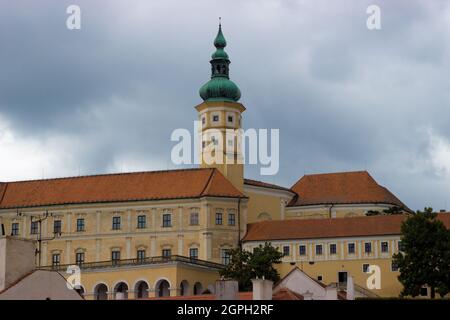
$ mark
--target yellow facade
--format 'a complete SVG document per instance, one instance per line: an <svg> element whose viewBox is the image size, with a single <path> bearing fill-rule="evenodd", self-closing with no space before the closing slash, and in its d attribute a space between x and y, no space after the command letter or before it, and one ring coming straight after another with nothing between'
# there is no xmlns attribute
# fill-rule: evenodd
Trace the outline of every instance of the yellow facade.
<svg viewBox="0 0 450 320"><path fill-rule="evenodd" d="M400 236L394 236L345 238L323 239L305 239L294 241L271 241L272 245L278 248L281 252L285 252L288 247L289 253L283 257L281 265L276 266L282 277L286 275L296 266L313 278L327 285L331 283L339 283L339 273L343 273L347 276L353 276L356 290L364 293L368 291L382 297L398 297L403 288L397 278L399 274L398 270L392 264L392 255L398 252ZM380 281L380 288L368 287L367 280L371 275L365 269L368 265L378 266L380 271L379 277ZM248 242L244 244L244 249L251 251L255 247L265 242ZM354 253L349 252L349 244L354 247ZM316 246L321 246L321 255L316 250ZM370 244L370 252L366 252L366 244ZM330 248L331 244L335 246L335 251ZM304 249L299 248L304 245Z"/></svg>

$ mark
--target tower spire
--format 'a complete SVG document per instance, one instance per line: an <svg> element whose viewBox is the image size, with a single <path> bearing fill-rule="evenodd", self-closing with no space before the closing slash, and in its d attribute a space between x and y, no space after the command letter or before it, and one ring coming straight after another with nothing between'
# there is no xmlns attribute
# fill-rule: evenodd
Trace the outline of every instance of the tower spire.
<svg viewBox="0 0 450 320"><path fill-rule="evenodd" d="M222 31L221 18L219 16L219 25L218 32L214 40L215 52L212 54L210 62L211 66L211 80L201 87L199 94L204 101L226 101L235 102L239 100L241 95L240 91L236 84L229 79L229 67L230 61L228 55L224 49L226 47L227 43Z"/></svg>

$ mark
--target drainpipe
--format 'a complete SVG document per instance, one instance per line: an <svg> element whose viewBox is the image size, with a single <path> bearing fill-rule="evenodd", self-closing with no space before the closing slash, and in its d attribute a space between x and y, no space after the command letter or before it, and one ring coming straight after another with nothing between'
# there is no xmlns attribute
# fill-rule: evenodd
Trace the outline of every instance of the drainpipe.
<svg viewBox="0 0 450 320"><path fill-rule="evenodd" d="M238 200L238 213L237 211L238 219L238 245L240 249L242 249L241 234L241 220L240 213L241 197L239 197Z"/></svg>
<svg viewBox="0 0 450 320"><path fill-rule="evenodd" d="M335 204L333 202L329 208L329 217L332 218L332 212L331 214L332 208L333 208Z"/></svg>

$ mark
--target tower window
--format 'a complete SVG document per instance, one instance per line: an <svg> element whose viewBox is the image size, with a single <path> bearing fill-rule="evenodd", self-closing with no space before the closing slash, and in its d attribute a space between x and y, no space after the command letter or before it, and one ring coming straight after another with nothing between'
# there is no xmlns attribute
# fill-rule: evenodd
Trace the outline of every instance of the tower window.
<svg viewBox="0 0 450 320"><path fill-rule="evenodd" d="M204 117L202 117L202 123L204 126L206 122L206 118Z"/></svg>
<svg viewBox="0 0 450 320"><path fill-rule="evenodd" d="M228 116L228 121L229 123L233 123L234 122L233 119L234 121L233 117L234 116Z"/></svg>
<svg viewBox="0 0 450 320"><path fill-rule="evenodd" d="M218 122L219 120L219 115L213 115L213 122Z"/></svg>

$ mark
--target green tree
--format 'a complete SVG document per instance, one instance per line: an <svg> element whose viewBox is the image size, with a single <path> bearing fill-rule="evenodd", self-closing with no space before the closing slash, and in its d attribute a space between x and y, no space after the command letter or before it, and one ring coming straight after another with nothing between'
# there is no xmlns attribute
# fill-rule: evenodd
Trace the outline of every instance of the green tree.
<svg viewBox="0 0 450 320"><path fill-rule="evenodd" d="M383 215L391 215L404 214L404 210L405 211L403 207L396 206L392 206L391 208L385 209L381 212L377 210L371 210L367 211L366 216Z"/></svg>
<svg viewBox="0 0 450 320"><path fill-rule="evenodd" d="M278 271L274 268L274 264L278 264L281 263L282 253L268 243L265 243L265 245L254 248L253 252L246 251L239 247L235 249L230 250L230 263L225 268L220 271L220 275L224 278L237 280L239 284L239 289L243 291L250 291L252 287L251 279L257 278L263 278L274 281L278 281L280 278Z"/></svg>
<svg viewBox="0 0 450 320"><path fill-rule="evenodd" d="M450 292L450 232L440 220L436 219L437 215L432 208L425 208L424 211L417 211L417 213L404 221L401 227L401 237L402 251L393 256L393 263L397 264L400 270L399 280L403 285L402 296L410 295L414 297L419 295L421 289L425 284L431 289L431 298L435 298L436 291L441 297Z"/></svg>

